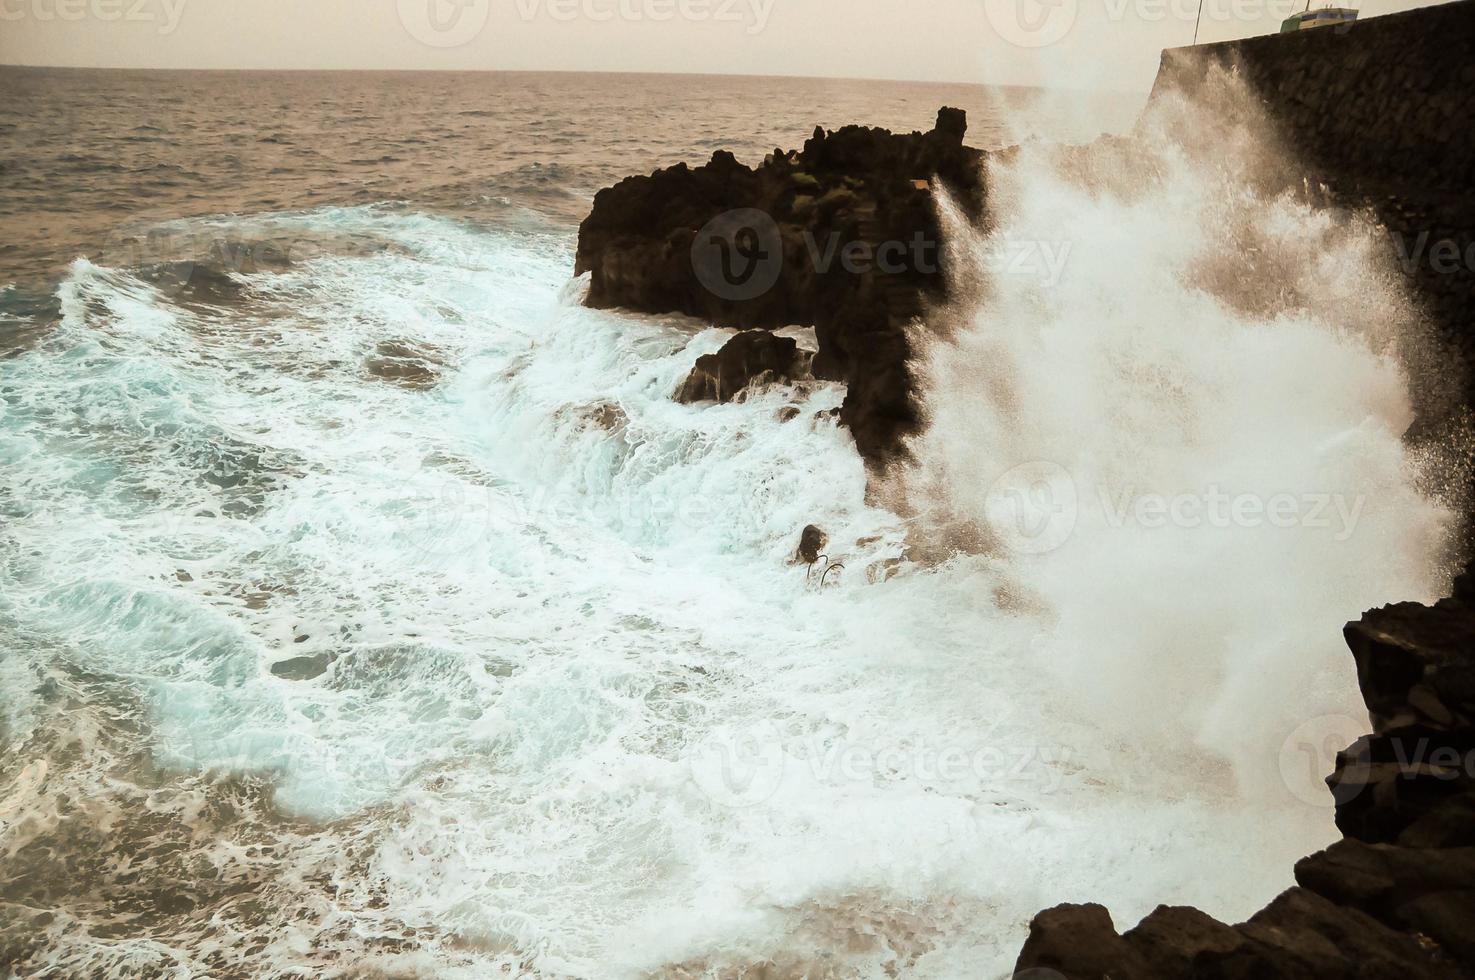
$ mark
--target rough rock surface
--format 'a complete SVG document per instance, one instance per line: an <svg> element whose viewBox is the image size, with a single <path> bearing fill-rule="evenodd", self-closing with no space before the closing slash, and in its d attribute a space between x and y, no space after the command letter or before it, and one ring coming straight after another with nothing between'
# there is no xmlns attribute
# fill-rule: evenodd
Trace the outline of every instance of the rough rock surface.
<svg viewBox="0 0 1475 980"><path fill-rule="evenodd" d="M758 167L750 169L722 150L696 169L683 163L601 189L579 232L575 273L590 273L589 306L690 314L720 326L769 330L788 325L814 326L818 344L812 372L820 379L845 381L849 390L840 415L869 464L880 465L895 457L920 420L912 398L911 349L906 330L930 301L946 295L945 263L935 194L943 189L972 217L983 213L982 152L963 145L967 119L961 110L943 108L931 132L903 134L859 126L816 132L797 153L777 150Z"/></svg>
<svg viewBox="0 0 1475 980"><path fill-rule="evenodd" d="M733 401L747 391L766 384L792 382L810 377L811 354L798 348L796 340L761 330L750 330L735 334L717 353L700 356L675 398L683 404L709 400L721 402Z"/></svg>
<svg viewBox="0 0 1475 980"><path fill-rule="evenodd" d="M1475 591L1469 570L1455 583L1454 596L1429 606L1406 602L1371 611L1344 629L1375 730L1341 753L1328 783L1336 801L1336 822L1345 839L1297 863L1295 886L1243 924L1227 926L1194 909L1162 907L1120 936L1105 909L1094 905L1062 905L1036 915L1015 970L1049 969L1070 980L1113 978L1426 978L1475 976L1475 680Z"/></svg>
<svg viewBox="0 0 1475 980"><path fill-rule="evenodd" d="M828 542L828 534L816 525L811 524L805 526L801 533L800 541L795 553L795 560L812 565L817 562Z"/></svg>

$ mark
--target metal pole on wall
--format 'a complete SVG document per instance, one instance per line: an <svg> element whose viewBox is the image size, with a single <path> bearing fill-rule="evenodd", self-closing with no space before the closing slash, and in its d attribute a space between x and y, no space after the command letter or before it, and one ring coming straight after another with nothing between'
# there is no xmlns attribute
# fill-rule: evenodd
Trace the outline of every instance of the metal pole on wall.
<svg viewBox="0 0 1475 980"><path fill-rule="evenodd" d="M1193 44L1197 45L1197 39L1202 12L1203 0L1199 0L1198 11L1196 18L1194 35L1193 38Z"/></svg>

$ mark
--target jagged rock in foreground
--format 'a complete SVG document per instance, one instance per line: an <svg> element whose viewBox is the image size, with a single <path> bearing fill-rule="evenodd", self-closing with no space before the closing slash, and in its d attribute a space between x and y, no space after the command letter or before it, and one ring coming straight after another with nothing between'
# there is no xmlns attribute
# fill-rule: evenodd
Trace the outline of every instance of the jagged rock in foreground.
<svg viewBox="0 0 1475 980"><path fill-rule="evenodd" d="M876 467L895 457L920 420L913 399L907 326L947 290L935 193L944 188L972 218L983 210L982 152L965 146L966 117L960 109L943 108L929 133L893 134L883 129L849 125L833 132L816 131L799 152L776 151L760 166L749 169L724 150L696 169L683 164L626 179L597 193L591 212L580 226L575 273L591 273L587 305L656 313L681 312L726 327L769 330L789 325L814 326L818 344L812 372L818 379L843 381L849 386L841 414L866 461Z"/></svg>
<svg viewBox="0 0 1475 980"><path fill-rule="evenodd" d="M1431 606L1405 602L1371 611L1344 629L1375 730L1338 756L1336 770L1328 780L1336 802L1337 824L1346 839L1296 864L1297 883L1247 922L1231 927L1195 909L1160 907L1131 930L1118 935L1105 909L1096 905L1062 905L1036 915L1015 971L1048 968L1071 980L1202 978L1314 978L1318 980L1466 977L1475 975L1475 664L1475 583L1469 570L1456 582L1454 596Z"/></svg>
<svg viewBox="0 0 1475 980"><path fill-rule="evenodd" d="M723 402L735 400L748 390L767 384L793 382L810 377L811 354L800 349L794 339L758 329L737 333L717 353L700 356L676 396L676 400L684 404L709 400Z"/></svg>

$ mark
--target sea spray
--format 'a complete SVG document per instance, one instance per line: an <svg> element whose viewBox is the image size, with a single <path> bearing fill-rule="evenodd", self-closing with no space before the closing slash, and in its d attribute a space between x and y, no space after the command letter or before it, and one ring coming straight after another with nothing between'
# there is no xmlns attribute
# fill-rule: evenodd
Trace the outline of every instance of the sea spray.
<svg viewBox="0 0 1475 980"><path fill-rule="evenodd" d="M1058 684L1060 699L1111 738L1153 747L1169 783L1187 787L1227 765L1244 800L1273 805L1290 799L1279 761L1287 736L1308 718L1362 716L1352 666L1336 627L1370 605L1439 596L1448 583L1452 498L1429 498L1423 488L1450 485L1446 455L1408 450L1402 439L1414 418L1412 389L1423 394L1425 411L1454 386L1429 370L1440 361L1370 219L1319 205L1255 104L1232 74L1216 70L1193 101L1173 92L1154 98L1132 138L1107 138L1089 147L1027 146L994 156L989 175L990 229L986 235L953 225L965 266L960 309L933 324L924 365L927 430L912 447L919 461L901 491L921 513L919 537L971 533L971 541L1008 570L1007 597L1047 618L1031 659ZM1055 282L988 264L1006 243L1046 241L1069 247L1069 259ZM1325 815L1301 807L1291 818L1333 830Z"/></svg>

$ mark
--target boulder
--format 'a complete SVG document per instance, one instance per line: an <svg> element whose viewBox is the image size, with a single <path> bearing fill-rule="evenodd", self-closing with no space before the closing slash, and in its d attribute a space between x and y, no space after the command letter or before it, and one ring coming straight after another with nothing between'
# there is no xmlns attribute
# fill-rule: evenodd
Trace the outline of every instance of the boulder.
<svg viewBox="0 0 1475 980"><path fill-rule="evenodd" d="M802 529L800 541L795 553L795 560L807 564L814 564L819 558L828 541L828 535L816 525L811 524Z"/></svg>
<svg viewBox="0 0 1475 980"><path fill-rule="evenodd" d="M1468 968L1475 968L1475 875L1475 848L1463 847L1435 850L1368 844L1346 839L1296 864L1296 878L1301 885L1340 905L1359 909L1394 929L1425 935L1436 941L1448 955Z"/></svg>
<svg viewBox="0 0 1475 980"><path fill-rule="evenodd" d="M686 404L703 401L729 402L751 390L766 384L791 382L809 377L810 354L799 349L795 340L762 330L750 330L735 334L717 353L700 356L676 395L676 401Z"/></svg>
<svg viewBox="0 0 1475 980"><path fill-rule="evenodd" d="M1475 755L1475 734L1468 730L1451 733L1416 726L1380 735L1367 734L1338 754L1334 771L1328 780L1336 806L1335 821L1338 829L1347 837L1370 843L1389 843L1401 840L1405 832L1417 835L1431 833L1431 826L1424 822L1455 799L1475 794L1475 780L1471 780L1470 761ZM1461 833L1453 826L1439 833L1440 839L1455 839Z"/></svg>
<svg viewBox="0 0 1475 980"><path fill-rule="evenodd" d="M418 346L404 340L388 340L378 343L374 352L365 362L365 367L369 375L413 389L423 389L433 387L438 379L438 369L442 363L438 352L431 348Z"/></svg>
<svg viewBox="0 0 1475 980"><path fill-rule="evenodd" d="M1036 915L1015 968L1015 977L1049 969L1066 980L1105 980L1124 977L1133 980L1400 980L1411 977L1453 979L1465 975L1441 947L1401 929L1390 927L1358 908L1333 902L1308 889L1290 888L1244 924L1229 927L1194 909L1161 907L1124 935L1117 935L1107 911L1099 905L1061 905Z"/></svg>
<svg viewBox="0 0 1475 980"><path fill-rule="evenodd" d="M1442 730L1470 728L1475 719L1475 616L1467 604L1451 599L1429 608L1416 603L1401 603L1365 613L1359 621L1346 625L1344 635L1357 665L1359 685L1372 717L1375 733L1416 725Z"/></svg>
<svg viewBox="0 0 1475 980"><path fill-rule="evenodd" d="M1068 905L1055 906L1038 914L1031 923L1028 937L1015 966L1015 975L1028 971L1053 970L1067 980L1100 980L1105 977L1149 977L1149 967L1125 939L1117 934L1108 911L1100 904Z"/></svg>

